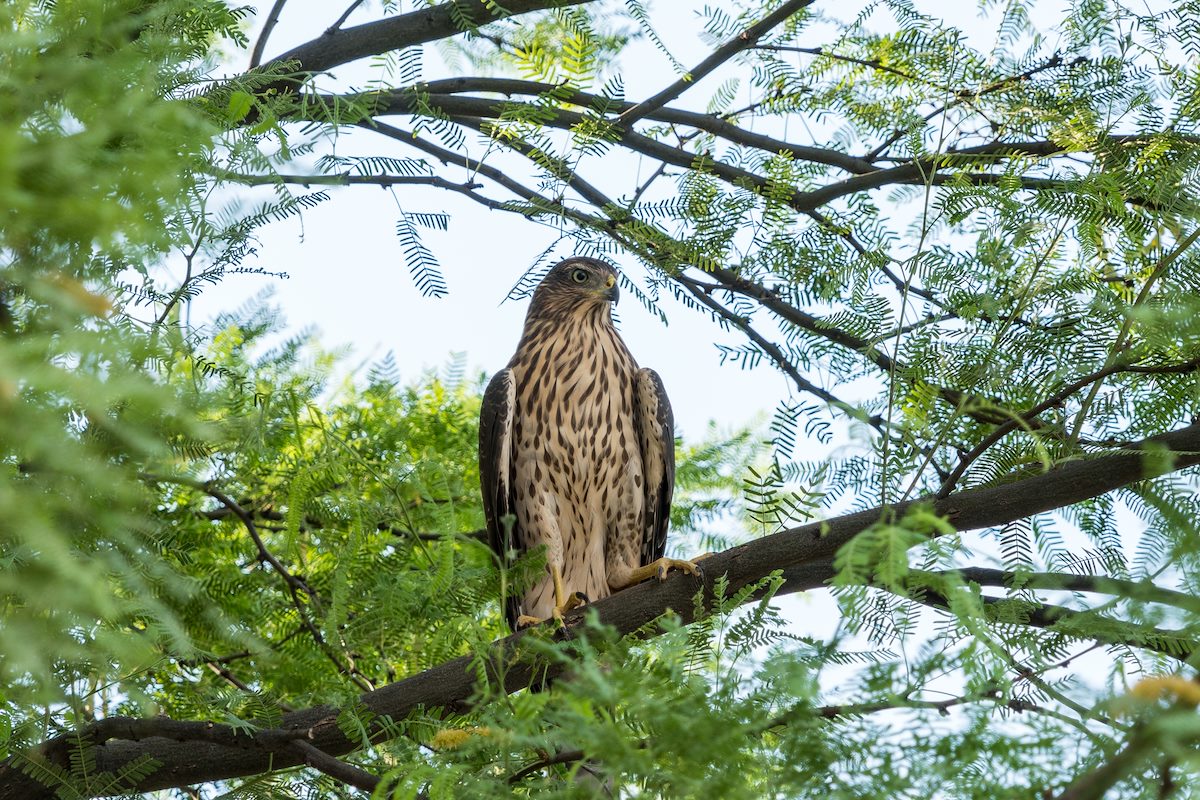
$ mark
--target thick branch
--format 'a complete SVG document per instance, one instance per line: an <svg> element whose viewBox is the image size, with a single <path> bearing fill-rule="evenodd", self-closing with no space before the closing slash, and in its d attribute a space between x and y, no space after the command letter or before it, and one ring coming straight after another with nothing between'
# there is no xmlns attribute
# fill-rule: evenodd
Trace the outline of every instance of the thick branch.
<svg viewBox="0 0 1200 800"><path fill-rule="evenodd" d="M376 789L381 781L378 777L359 768L327 754L302 739L292 741L292 746L303 754L306 764L348 785L371 795Z"/></svg>
<svg viewBox="0 0 1200 800"><path fill-rule="evenodd" d="M257 774L302 763L301 755L290 743L300 737L332 757L354 750L361 742L346 738L337 725L338 708L323 705L285 715L280 729L245 736L219 725L155 720L117 723L102 721L80 734L96 743L93 751L98 770L114 772L138 757L151 756L162 766L132 789L143 791ZM696 591L711 593L717 576L725 575L731 592L782 568L790 591L821 587L832 576L829 559L850 539L888 514L899 515L913 503L887 508L876 508L787 530L741 545L704 560L699 578L675 573L668 581L639 584L591 606L603 622L626 634L641 629L671 608L685 623L692 620ZM1044 474L1008 484L968 490L928 503L961 530L991 527L1085 500L1127 485L1200 463L1200 422L1095 459L1070 461ZM398 720L415 710L463 712L476 689L476 659L464 656L361 696L361 701L372 713ZM493 643L483 660L492 681L506 693L525 688L535 676L553 676L562 666L533 664L521 644L524 637L542 633L526 631ZM35 800L53 797L54 789L42 786L20 768L25 759L44 759L65 766L76 737L73 733L50 741L28 754L14 757L0 765L0 800ZM1162 450L1173 451L1173 459L1162 458ZM570 637L569 627L555 635ZM128 728L136 724L150 726L145 729ZM567 620L577 622L581 611Z"/></svg>
<svg viewBox="0 0 1200 800"><path fill-rule="evenodd" d="M299 73L314 74L367 57L450 37L464 32L455 17L468 20L476 26L548 8L584 4L593 0L507 0L502 5L475 0L453 0L442 4L348 28L331 28L321 35L273 59L267 63L295 62Z"/></svg>
<svg viewBox="0 0 1200 800"><path fill-rule="evenodd" d="M774 153L785 152L796 159L835 166L855 174L875 171L877 167L863 159L830 148L796 144L744 129L721 116L667 107L663 107L645 115L646 119L694 128L735 143ZM519 79L483 77L456 77L417 84L417 90L432 95L458 94L465 92L481 92L508 95L538 96L551 94L560 102L567 102L582 108L623 113L635 108L637 104L576 90L568 91L558 85Z"/></svg>

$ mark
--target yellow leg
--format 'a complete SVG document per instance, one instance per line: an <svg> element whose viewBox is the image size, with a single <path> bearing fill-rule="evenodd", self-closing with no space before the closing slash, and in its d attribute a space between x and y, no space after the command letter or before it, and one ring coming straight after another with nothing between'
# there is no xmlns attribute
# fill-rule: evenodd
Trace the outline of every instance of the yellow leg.
<svg viewBox="0 0 1200 800"><path fill-rule="evenodd" d="M541 623L551 618L561 622L564 615L574 609L587 603L588 599L582 592L574 592L567 596L564 587L561 573L556 565L550 564L548 568L550 572L555 594L555 606L552 610L550 618L542 618L526 615L519 615L517 619L517 627L522 628Z"/></svg>
<svg viewBox="0 0 1200 800"><path fill-rule="evenodd" d="M696 576L700 574L697 562L709 557L712 553L707 553L690 560L666 558L661 558L651 563L633 570L627 583L620 587L614 588L626 588L655 577L660 581L665 581L670 570L675 569Z"/></svg>
<svg viewBox="0 0 1200 800"><path fill-rule="evenodd" d="M549 567L553 584L555 596L555 608L553 614L556 618L561 618L561 609L565 604L565 593L561 573L556 565L552 564Z"/></svg>

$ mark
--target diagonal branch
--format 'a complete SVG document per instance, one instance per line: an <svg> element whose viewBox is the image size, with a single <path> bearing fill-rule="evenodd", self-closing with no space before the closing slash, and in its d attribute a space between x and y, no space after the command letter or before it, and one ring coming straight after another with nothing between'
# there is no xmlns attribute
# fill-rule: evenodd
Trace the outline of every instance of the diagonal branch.
<svg viewBox="0 0 1200 800"><path fill-rule="evenodd" d="M1175 741L1182 745L1181 739L1194 747L1196 738L1194 725L1190 724L1193 713L1184 711L1183 726L1171 726L1170 715L1165 719L1155 720L1148 725L1138 727L1129 737L1122 748L1104 761L1080 775L1061 792L1053 796L1053 800L1103 800L1110 788L1147 761L1158 750L1163 741ZM1160 755L1166 765L1170 763ZM1044 796L1050 797L1048 790Z"/></svg>
<svg viewBox="0 0 1200 800"><path fill-rule="evenodd" d="M291 746L303 754L305 763L339 781L368 794L373 793L381 783L380 778L356 766L340 760L322 751L303 739L297 739L291 742Z"/></svg>
<svg viewBox="0 0 1200 800"><path fill-rule="evenodd" d="M683 274L673 276L676 281L681 284L702 304L720 317L736 327L773 360L776 364L793 382L799 390L812 394L827 404L838 409L853 419L863 421L880 431L884 432L885 422L880 415L869 415L826 390L803 377L795 366L779 347L757 332L746 317L738 315L712 298L710 293L696 281Z"/></svg>
<svg viewBox="0 0 1200 800"><path fill-rule="evenodd" d="M267 42L279 20L283 7L288 0L275 0L264 23L263 28L252 50L249 66L252 69L260 65Z"/></svg>
<svg viewBox="0 0 1200 800"><path fill-rule="evenodd" d="M640 584L590 606L602 622L624 633L652 630L651 623L671 608L684 624L693 621L697 591L711 599L717 577L725 576L730 593L783 569L787 592L822 587L832 577L831 558L843 544L884 517L901 515L916 502L925 502L961 530L991 527L1078 502L1141 481L1200 463L1200 422L1094 459L1069 461L1044 474L1004 485L966 490L941 499L927 498L890 507L879 507L786 530L727 550L703 561L701 576L674 574L665 581ZM279 729L242 734L222 725L161 719L101 721L83 731L66 734L0 764L0 800L47 800L55 794L21 768L30 759L66 765L81 736L91 743L97 770L113 773L138 758L151 757L161 766L133 788L144 791L257 774L302 763L302 755L290 743L301 738L332 757L353 751L362 741L348 738L337 725L338 708L321 706L286 714ZM468 710L480 675L485 673L498 690L513 692L528 686L535 677L557 677L565 663L534 664L523 638L543 633L537 628L498 640L482 656L463 656L398 682L364 694L358 699L373 715L400 719L417 709L458 713ZM552 635L564 640L572 635L569 626ZM1160 458L1163 449L1174 452L1173 462ZM569 624L581 620L582 610L568 617ZM374 735L386 736L381 727Z"/></svg>
<svg viewBox="0 0 1200 800"><path fill-rule="evenodd" d="M999 425L972 449L961 456L959 462L942 484L938 494L944 497L953 490L969 466L1008 434L1025 425L1032 427L1038 416L1050 409L1061 405L1071 396L1096 382L1114 374L1122 373L1141 374L1183 374L1200 370L1200 355L1188 361L1175 364L1146 365L1132 364L1110 364L1067 385L1040 403Z"/></svg>
<svg viewBox="0 0 1200 800"><path fill-rule="evenodd" d="M300 595L306 595L319 614L323 614L319 596L305 580L293 574L270 552L261 536L252 514L233 499L215 487L212 483L181 476L168 476L143 473L139 476L144 480L155 483L170 483L189 487L208 495L218 501L243 523L257 550L256 558L259 562L267 565L282 578L301 623L310 634L317 646L341 674L347 677L363 692L373 689L372 683L357 669L352 660L344 661L311 618Z"/></svg>
<svg viewBox="0 0 1200 800"><path fill-rule="evenodd" d="M544 9L584 4L595 0L506 0L502 5L486 0L451 0L441 4L420 8L415 11L348 28L331 28L318 37L272 59L266 65L291 62L296 65L296 72L306 75L318 73L364 58L465 33L457 20L469 20L475 27L510 17Z"/></svg>
<svg viewBox="0 0 1200 800"><path fill-rule="evenodd" d="M749 27L717 48L707 57L674 83L621 115L619 123L627 127L674 100L690 87L739 53L756 45L761 37L799 11L811 4L815 0L789 0L758 22Z"/></svg>
<svg viewBox="0 0 1200 800"><path fill-rule="evenodd" d="M327 28L325 32L326 35L333 35L339 30L346 21L362 3L364 0L353 0L350 4L339 16L332 25Z"/></svg>

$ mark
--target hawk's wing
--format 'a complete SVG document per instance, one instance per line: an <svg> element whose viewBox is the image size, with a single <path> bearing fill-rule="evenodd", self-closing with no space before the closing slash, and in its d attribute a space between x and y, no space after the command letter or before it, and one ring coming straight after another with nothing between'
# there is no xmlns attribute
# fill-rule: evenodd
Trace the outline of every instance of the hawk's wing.
<svg viewBox="0 0 1200 800"><path fill-rule="evenodd" d="M511 369L504 369L493 377L486 388L481 405L479 432L479 462L482 496L489 542L498 557L501 568L507 567L508 557L516 539L515 496L513 485L513 459L512 446L516 391ZM511 628L515 630L519 599L513 592L505 599L505 614Z"/></svg>
<svg viewBox="0 0 1200 800"><path fill-rule="evenodd" d="M645 526L642 533L641 556L642 566L650 563L664 556L675 474L674 450L673 415L661 378L651 369L641 369L636 373L634 391L634 415L638 431L644 474L644 492Z"/></svg>

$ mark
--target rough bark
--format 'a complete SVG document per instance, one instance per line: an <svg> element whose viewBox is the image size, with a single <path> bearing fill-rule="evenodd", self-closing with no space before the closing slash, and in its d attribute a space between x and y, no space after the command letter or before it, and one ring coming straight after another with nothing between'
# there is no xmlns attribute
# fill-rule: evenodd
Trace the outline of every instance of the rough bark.
<svg viewBox="0 0 1200 800"><path fill-rule="evenodd" d="M593 0L509 0L492 10L479 0L456 0L450 2L348 28L327 32L270 60L263 68L283 62L294 62L297 72L307 74L317 73L367 57L446 38L464 32L456 18L468 20L476 26L543 9L584 4Z"/></svg>

